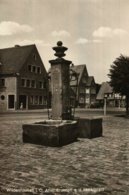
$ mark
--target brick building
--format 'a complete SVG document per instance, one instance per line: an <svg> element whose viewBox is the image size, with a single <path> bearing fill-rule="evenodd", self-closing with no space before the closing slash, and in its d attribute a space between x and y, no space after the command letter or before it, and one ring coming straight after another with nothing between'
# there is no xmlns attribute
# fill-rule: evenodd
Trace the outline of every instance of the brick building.
<svg viewBox="0 0 129 195"><path fill-rule="evenodd" d="M20 105L22 109L35 109L44 108L46 107L47 93L47 73L43 63L37 49L35 45L20 46L16 45L15 47L10 48L0 49L0 111L13 110L20 109Z"/></svg>

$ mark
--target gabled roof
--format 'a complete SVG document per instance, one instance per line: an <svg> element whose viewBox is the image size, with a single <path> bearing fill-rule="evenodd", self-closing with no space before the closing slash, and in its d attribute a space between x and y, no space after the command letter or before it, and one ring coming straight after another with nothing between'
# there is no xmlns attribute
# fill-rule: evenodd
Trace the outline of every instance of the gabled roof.
<svg viewBox="0 0 129 195"><path fill-rule="evenodd" d="M74 71L78 74L79 78L78 76L78 83L79 83L82 77L82 75L85 69L86 71L86 73L88 77L88 73L87 70L86 65L74 65L76 66L71 66L70 69ZM76 85L76 81L72 81L71 80L70 85Z"/></svg>
<svg viewBox="0 0 129 195"><path fill-rule="evenodd" d="M108 82L103 82L97 95L97 98L95 99L100 100L104 99L104 95L105 93L109 94L113 93L113 89L112 88Z"/></svg>
<svg viewBox="0 0 129 195"><path fill-rule="evenodd" d="M86 86L90 87L93 81L95 83L94 77L93 76L89 76L86 81Z"/></svg>
<svg viewBox="0 0 129 195"><path fill-rule="evenodd" d="M36 49L36 46L34 45L29 45L25 46L17 46L9 48L1 49L0 50L0 57L1 69L1 73L8 74L13 73L17 73L21 68L24 64L31 52L35 47Z"/></svg>

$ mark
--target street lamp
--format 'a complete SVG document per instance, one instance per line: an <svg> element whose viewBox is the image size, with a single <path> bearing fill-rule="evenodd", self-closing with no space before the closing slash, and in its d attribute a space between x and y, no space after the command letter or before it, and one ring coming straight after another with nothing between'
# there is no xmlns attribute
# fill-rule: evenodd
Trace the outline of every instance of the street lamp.
<svg viewBox="0 0 129 195"><path fill-rule="evenodd" d="M107 110L107 100L108 94L106 92L104 95L104 116L106 116Z"/></svg>

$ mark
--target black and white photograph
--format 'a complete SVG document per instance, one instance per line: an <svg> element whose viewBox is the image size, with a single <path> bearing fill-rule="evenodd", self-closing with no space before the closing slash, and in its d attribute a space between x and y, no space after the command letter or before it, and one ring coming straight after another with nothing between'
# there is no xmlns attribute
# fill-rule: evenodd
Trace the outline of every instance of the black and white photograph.
<svg viewBox="0 0 129 195"><path fill-rule="evenodd" d="M0 195L129 195L129 0L0 0Z"/></svg>

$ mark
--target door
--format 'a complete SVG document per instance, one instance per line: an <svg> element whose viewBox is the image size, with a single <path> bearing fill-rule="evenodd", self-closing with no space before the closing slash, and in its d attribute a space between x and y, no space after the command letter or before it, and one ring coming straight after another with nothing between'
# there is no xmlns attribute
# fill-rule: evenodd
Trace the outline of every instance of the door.
<svg viewBox="0 0 129 195"><path fill-rule="evenodd" d="M15 103L14 98L15 100L14 95L8 95L8 109L14 109L15 107Z"/></svg>
<svg viewBox="0 0 129 195"><path fill-rule="evenodd" d="M24 110L25 108L26 110L26 98L27 100L26 95L20 95L19 98L19 109L21 107L21 103Z"/></svg>

